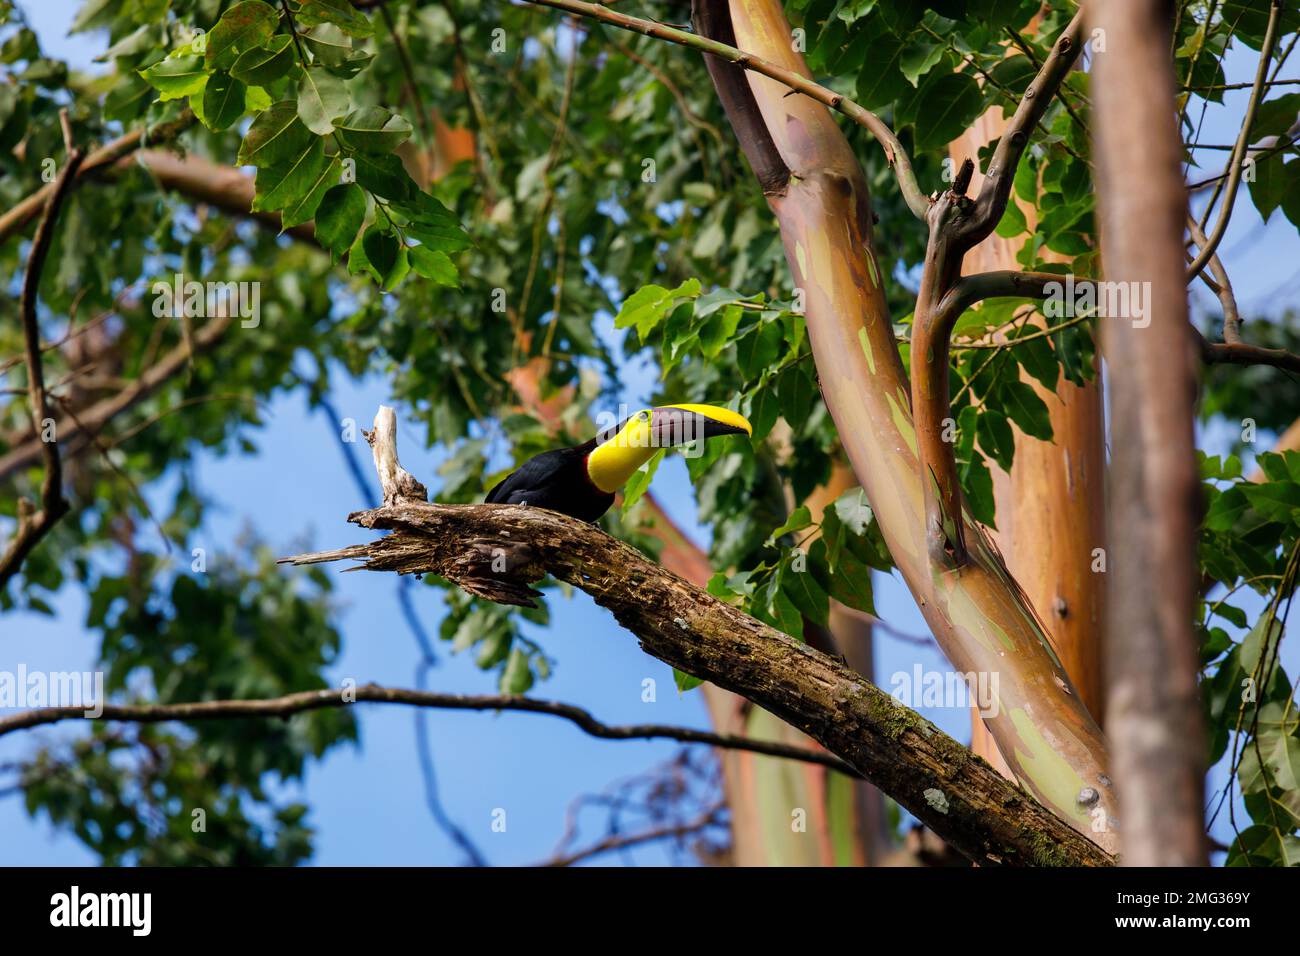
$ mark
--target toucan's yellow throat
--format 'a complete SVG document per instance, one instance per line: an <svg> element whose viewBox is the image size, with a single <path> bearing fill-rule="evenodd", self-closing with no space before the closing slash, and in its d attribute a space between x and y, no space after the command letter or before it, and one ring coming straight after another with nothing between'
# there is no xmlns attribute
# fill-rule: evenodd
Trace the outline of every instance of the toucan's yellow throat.
<svg viewBox="0 0 1300 956"><path fill-rule="evenodd" d="M685 445L717 436L732 434L752 435L752 426L744 417L729 409L701 404L676 404L644 409L597 437L595 446L587 456L587 473L594 485L603 492L612 493L618 490L661 448Z"/></svg>

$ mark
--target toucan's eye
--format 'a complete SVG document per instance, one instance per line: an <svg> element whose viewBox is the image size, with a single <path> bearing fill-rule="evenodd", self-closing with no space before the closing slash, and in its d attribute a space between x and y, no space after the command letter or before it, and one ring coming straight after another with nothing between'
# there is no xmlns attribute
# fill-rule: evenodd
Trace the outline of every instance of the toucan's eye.
<svg viewBox="0 0 1300 956"><path fill-rule="evenodd" d="M644 410L639 412L637 417L639 421L648 423L651 419L651 412Z"/></svg>

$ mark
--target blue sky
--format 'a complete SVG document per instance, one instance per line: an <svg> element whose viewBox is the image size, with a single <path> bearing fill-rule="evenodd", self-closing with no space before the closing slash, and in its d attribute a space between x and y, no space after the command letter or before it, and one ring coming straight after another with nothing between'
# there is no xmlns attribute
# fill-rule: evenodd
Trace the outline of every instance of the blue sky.
<svg viewBox="0 0 1300 956"><path fill-rule="evenodd" d="M523 864L546 858L561 835L569 801L652 767L677 751L670 742L610 742L595 740L559 719L533 715L432 711L427 713L439 790L446 811L494 864ZM464 857L430 818L416 755L413 712L408 708L368 705L358 711L362 742L310 766L302 787L290 787L310 803L319 864L456 864ZM222 505L204 532L210 553L224 549L249 525L282 554L307 532L320 547L351 543L361 534L342 519L363 504L340 459L334 430L321 414L308 411L301 395L279 398L267 408L257 456L202 457L197 471L204 490ZM552 600L553 626L531 632L559 663L552 678L534 688L533 695L580 704L608 723L651 722L708 727L700 693L676 694L669 668L644 654L604 611L579 592L570 600ZM419 653L394 601L394 581L385 575L337 575L344 649L330 677L411 687ZM1225 258L1248 318L1300 292L1300 240L1278 212L1266 226L1242 192L1225 245ZM9 613L0 622L0 669L87 670L94 664L98 640L80 626L86 612L81 594L69 588L58 597L56 617ZM0 799L0 863L84 864L95 860L76 840L25 814L19 798ZM18 1L48 52L87 69L106 45L102 36L64 36L78 4L74 0ZM331 399L341 415L369 423L378 404L391 401L384 381L376 376L352 383L339 371ZM708 533L694 521L691 491L681 459L669 458L656 477L655 494L699 541ZM877 681L886 687L894 671L946 666L938 652L881 636L876 640ZM440 662L428 681L434 690L494 692L494 678L439 645ZM897 576L877 580L877 606L885 620L905 633L926 633L918 611ZM1206 142L1230 143L1246 94L1231 91L1226 106L1209 111ZM421 478L432 479L438 459L408 425L400 433L403 464ZM0 737L0 765L29 751L37 740L61 739L73 732L65 726ZM970 736L966 709L924 709L925 715L962 740ZM653 389L653 373L638 365L628 369L626 400L635 406ZM434 632L442 610L435 591L417 586L412 590L425 626ZM1229 81L1250 76L1254 59L1239 52L1229 61ZM639 863L664 862L662 851L648 847L630 855ZM659 690L655 703L642 702L642 680L655 678ZM506 832L493 832L490 819L498 807L507 812ZM1292 645L1283 656L1292 675L1300 668L1300 657ZM1223 154L1207 153L1204 168L1216 171ZM1213 453L1222 443L1213 432L1201 441ZM593 814L586 833L598 834L603 821ZM1260 611L1260 602L1243 602L1252 618ZM1208 306L1211 300L1196 289L1194 299Z"/></svg>

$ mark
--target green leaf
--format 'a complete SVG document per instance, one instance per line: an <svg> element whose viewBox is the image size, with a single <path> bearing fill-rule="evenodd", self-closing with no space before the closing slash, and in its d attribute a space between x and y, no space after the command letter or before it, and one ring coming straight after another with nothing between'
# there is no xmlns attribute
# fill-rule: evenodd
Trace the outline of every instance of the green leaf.
<svg viewBox="0 0 1300 956"><path fill-rule="evenodd" d="M804 616L785 589L783 580L785 567L783 564L780 570L773 577L766 593L768 614L778 628L796 640L803 641ZM796 576L808 576L804 573Z"/></svg>
<svg viewBox="0 0 1300 956"><path fill-rule="evenodd" d="M824 627L828 624L829 607L828 596L809 568L799 571L787 564L781 579L781 590L799 611L801 615Z"/></svg>
<svg viewBox="0 0 1300 956"><path fill-rule="evenodd" d="M1003 471L1010 471L1014 456L1014 438L1010 424L1006 416L994 409L986 409L979 416L977 422L977 432L980 448L993 459Z"/></svg>
<svg viewBox="0 0 1300 956"><path fill-rule="evenodd" d="M164 101L181 98L197 93L203 89L207 81L208 73L201 58L197 56L177 56L167 58L140 72L140 76L161 94L159 98Z"/></svg>
<svg viewBox="0 0 1300 956"><path fill-rule="evenodd" d="M334 125L347 146L366 152L379 153L390 153L410 137L412 130L411 124L400 116L380 107L365 107L351 112Z"/></svg>
<svg viewBox="0 0 1300 956"><path fill-rule="evenodd" d="M297 14L297 20L301 25L312 26L328 23L334 24L353 37L364 38L373 35L374 30L368 18L353 7L349 0L304 0Z"/></svg>
<svg viewBox="0 0 1300 956"><path fill-rule="evenodd" d="M921 86L910 101L907 112L914 121L917 151L940 149L964 131L983 108L983 95L975 79L965 74L936 71Z"/></svg>
<svg viewBox="0 0 1300 956"><path fill-rule="evenodd" d="M1060 365L1048 337L1031 338L1026 341L1019 341L1014 336L1011 341L1015 349L1014 355L1024 369L1047 389L1054 392L1060 376ZM1025 324L1019 336L1033 335L1041 331L1032 325Z"/></svg>
<svg viewBox="0 0 1300 956"><path fill-rule="evenodd" d="M867 501L865 493L860 487L855 487L843 493L834 503L834 510L838 519L852 535L864 535L873 519L873 513Z"/></svg>
<svg viewBox="0 0 1300 956"><path fill-rule="evenodd" d="M1300 484L1289 481L1271 481L1263 483L1248 483L1241 488L1253 509L1267 519L1283 523L1290 523L1300 507Z"/></svg>
<svg viewBox="0 0 1300 956"><path fill-rule="evenodd" d="M763 321L755 329L740 339L737 345L737 360L740 370L746 381L754 381L775 361L782 343L783 334L779 323L772 321Z"/></svg>
<svg viewBox="0 0 1300 956"><path fill-rule="evenodd" d="M402 176L412 191L411 198L395 203L394 207L404 219L404 230L409 237L416 239L431 249L451 253L470 246L470 240L454 213L433 197L417 189L395 156L380 157L386 161L395 161L397 167L393 174ZM367 154L356 154L359 181L366 185L367 180L362 178L361 170L371 168L361 161Z"/></svg>
<svg viewBox="0 0 1300 956"><path fill-rule="evenodd" d="M291 44L293 39L287 34L275 35L265 44L247 50L239 55L230 69L230 74L248 85L266 86L286 75L295 66L295 55Z"/></svg>
<svg viewBox="0 0 1300 956"><path fill-rule="evenodd" d="M256 117L250 127L239 150L237 162L241 165L269 166L286 162L299 155L316 139L297 118L295 101L287 100L274 104Z"/></svg>
<svg viewBox="0 0 1300 956"><path fill-rule="evenodd" d="M347 113L350 105L350 97L342 80L320 67L310 67L305 70L299 85L297 111L299 118L307 128L319 135L327 135L334 131L334 121Z"/></svg>
<svg viewBox="0 0 1300 956"><path fill-rule="evenodd" d="M872 581L872 569L849 551L845 550L839 555L838 570L830 577L831 589L830 596L846 606L875 615Z"/></svg>
<svg viewBox="0 0 1300 956"><path fill-rule="evenodd" d="M301 200L317 185L320 174L327 164L323 141L313 136L308 143L295 155L280 163L259 168L256 179L256 194L252 207L253 211L270 211L283 209Z"/></svg>
<svg viewBox="0 0 1300 956"><path fill-rule="evenodd" d="M1008 89L1018 96L1022 96L1037 72L1035 65L1023 54L1018 53L1000 60L989 73L999 85Z"/></svg>
<svg viewBox="0 0 1300 956"><path fill-rule="evenodd" d="M203 100L203 122L210 130L217 131L226 129L243 115L245 103L246 86L223 71L213 72L206 85Z"/></svg>
<svg viewBox="0 0 1300 956"><path fill-rule="evenodd" d="M719 309L711 314L699 331L699 340L702 353L708 358L715 358L732 339L743 315L743 310L740 306L732 304ZM699 303L703 301L703 297L697 303L695 313L697 318L702 317Z"/></svg>
<svg viewBox="0 0 1300 956"><path fill-rule="evenodd" d="M415 272L441 286L452 288L459 288L459 273L456 266L445 252L430 249L422 244L408 248L411 265Z"/></svg>
<svg viewBox="0 0 1300 956"><path fill-rule="evenodd" d="M398 238L378 223L372 223L363 234L362 243L371 274L381 286L386 285L398 263L400 244Z"/></svg>
<svg viewBox="0 0 1300 956"><path fill-rule="evenodd" d="M1213 531L1230 532L1243 515L1249 510L1250 505L1241 487L1231 487L1214 497L1206 513L1205 527Z"/></svg>
<svg viewBox="0 0 1300 956"><path fill-rule="evenodd" d="M1026 435L1046 441L1052 440L1052 430L1048 408L1032 387L1025 383L1017 381L1005 381L999 390L999 394L1006 413Z"/></svg>
<svg viewBox="0 0 1300 956"><path fill-rule="evenodd" d="M340 28L331 23L323 23L314 27L302 37L314 56L326 67L335 67L344 63L353 52L352 41Z"/></svg>
<svg viewBox="0 0 1300 956"><path fill-rule="evenodd" d="M394 202L400 202L409 198L415 191L415 185L396 156L356 153L348 157L354 164L356 182L372 193Z"/></svg>
<svg viewBox="0 0 1300 956"><path fill-rule="evenodd" d="M513 642L513 634L508 626L495 626L481 641L479 651L474 662L479 668L485 670L495 667L505 660Z"/></svg>
<svg viewBox="0 0 1300 956"><path fill-rule="evenodd" d="M340 172L340 163L337 156L331 158L302 197L286 206L281 215L282 231L309 221L314 217L323 198L329 190L339 184Z"/></svg>
<svg viewBox="0 0 1300 956"><path fill-rule="evenodd" d="M335 64L326 64L324 68L331 73L344 79L350 79L363 70L374 59L374 54L364 51L355 51L341 63Z"/></svg>
<svg viewBox="0 0 1300 956"><path fill-rule="evenodd" d="M534 679L529 663L529 656L524 649L516 647L511 650L509 658L500 678L500 688L503 693L515 695L525 694L533 685Z"/></svg>
<svg viewBox="0 0 1300 956"><path fill-rule="evenodd" d="M962 483L964 500L973 517L984 524L994 528L995 510L992 476L982 456L975 452L969 461L959 464L959 476Z"/></svg>
<svg viewBox="0 0 1300 956"><path fill-rule="evenodd" d="M932 67L939 61L945 51L945 46L922 39L914 39L903 48L899 58L899 69L913 87L917 86L921 77L929 72Z"/></svg>
<svg viewBox="0 0 1300 956"><path fill-rule="evenodd" d="M673 670L674 683L679 693L684 693L704 683L703 679L694 676L681 671L674 667Z"/></svg>
<svg viewBox="0 0 1300 956"><path fill-rule="evenodd" d="M902 74L901 65L905 44L898 36L881 24L873 24L866 28L862 43L870 44L871 55L864 64L859 75L856 87L856 99L864 108L875 109L895 105L909 88L908 79Z"/></svg>
<svg viewBox="0 0 1300 956"><path fill-rule="evenodd" d="M757 441L767 437L780 414L780 404L775 390L769 384L756 389L749 398L749 404L746 416L751 423L753 439Z"/></svg>
<svg viewBox="0 0 1300 956"><path fill-rule="evenodd" d="M210 68L228 70L242 52L267 43L278 25L279 17L277 10L261 0L243 0L225 11L221 18L208 35L205 54L207 64Z"/></svg>
<svg viewBox="0 0 1300 956"><path fill-rule="evenodd" d="M699 296L700 284L698 279L688 279L673 291L653 284L642 287L626 299L615 318L615 327L620 329L632 326L636 327L639 340L644 342L650 333L670 312L679 298Z"/></svg>
<svg viewBox="0 0 1300 956"><path fill-rule="evenodd" d="M315 214L315 235L318 242L331 252L332 258L336 260L348 251L364 221L367 205L365 193L358 184L352 183L333 186L323 196Z"/></svg>
<svg viewBox="0 0 1300 956"><path fill-rule="evenodd" d="M1015 238L1028 231L1027 221L1019 205L1015 200L1011 199L1007 204L1004 214L995 230L997 236L1005 238Z"/></svg>
<svg viewBox="0 0 1300 956"><path fill-rule="evenodd" d="M805 529L813 524L810 511L807 505L801 505L792 512L784 523L770 534L767 540L769 546L785 535Z"/></svg>
<svg viewBox="0 0 1300 956"><path fill-rule="evenodd" d="M805 369L796 364L788 367L782 372L777 382L777 392L779 397L782 415L795 431L799 432L805 422L810 418L819 393L815 382Z"/></svg>
<svg viewBox="0 0 1300 956"><path fill-rule="evenodd" d="M1263 102L1258 105L1249 140L1255 142L1265 137L1274 136L1281 136L1295 123L1300 112L1300 93L1289 93Z"/></svg>
<svg viewBox="0 0 1300 956"><path fill-rule="evenodd" d="M1289 194L1300 187L1300 161L1284 163L1285 153L1277 153L1256 161L1245 171L1251 198L1265 223Z"/></svg>
<svg viewBox="0 0 1300 956"><path fill-rule="evenodd" d="M626 512L643 496L648 489L667 449L660 449L643 465L633 474L624 487L623 492L622 511Z"/></svg>

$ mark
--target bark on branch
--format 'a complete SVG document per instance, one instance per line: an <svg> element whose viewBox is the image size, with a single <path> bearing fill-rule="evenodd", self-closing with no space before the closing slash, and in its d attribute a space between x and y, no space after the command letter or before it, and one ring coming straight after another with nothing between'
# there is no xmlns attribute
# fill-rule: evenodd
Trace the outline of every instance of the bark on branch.
<svg viewBox="0 0 1300 956"><path fill-rule="evenodd" d="M530 586L548 574L584 590L638 638L646 652L682 670L740 694L808 734L910 810L929 827L974 860L987 865L1105 865L1113 862L1107 854L919 715L902 706L841 663L798 642L691 585L594 526L544 509L497 505L448 506L428 503L394 485L385 488L386 506L349 515L352 524L391 533L371 543L282 559L283 563L308 564L354 559L367 570L439 574L475 595L507 603L527 603L536 593ZM397 463L392 431L377 427L372 442L377 460Z"/></svg>

